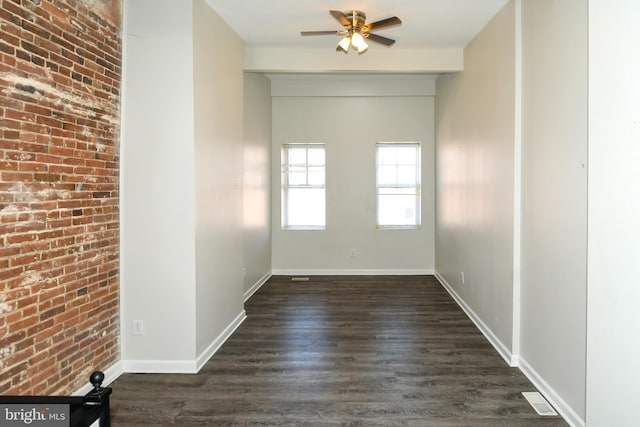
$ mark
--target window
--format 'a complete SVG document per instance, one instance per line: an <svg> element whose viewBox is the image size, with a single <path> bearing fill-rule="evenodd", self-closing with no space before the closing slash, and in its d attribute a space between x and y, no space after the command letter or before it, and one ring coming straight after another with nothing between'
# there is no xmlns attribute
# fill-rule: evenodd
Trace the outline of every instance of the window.
<svg viewBox="0 0 640 427"><path fill-rule="evenodd" d="M421 181L420 162L420 143L378 143L376 147L377 165L376 169L377 203L377 228L416 228L420 226L420 185Z"/></svg>
<svg viewBox="0 0 640 427"><path fill-rule="evenodd" d="M282 227L290 229L325 229L325 148L324 144L284 144L282 152Z"/></svg>

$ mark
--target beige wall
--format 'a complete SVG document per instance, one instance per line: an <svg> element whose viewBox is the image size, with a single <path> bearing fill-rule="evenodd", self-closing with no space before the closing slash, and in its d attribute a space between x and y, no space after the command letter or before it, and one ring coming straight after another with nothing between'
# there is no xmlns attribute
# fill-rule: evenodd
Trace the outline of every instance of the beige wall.
<svg viewBox="0 0 640 427"><path fill-rule="evenodd" d="M515 63L515 3L509 2L465 49L465 72L439 77L437 83L436 110L436 184L437 204L436 227L436 269L439 277L459 297L480 326L510 363L512 358L514 225Z"/></svg>
<svg viewBox="0 0 640 427"><path fill-rule="evenodd" d="M586 117L586 6L582 1L526 0L510 2L465 50L465 72L439 78L436 98L437 170L436 270L438 274L505 358L523 371L572 424L584 425L586 300L586 156L587 150Z"/></svg>
<svg viewBox="0 0 640 427"><path fill-rule="evenodd" d="M304 85L322 91L325 96L306 96L304 90L295 96L285 88L279 87L288 96L273 95L273 184L272 189L273 223L273 272L334 273L428 273L433 271L434 242L433 235L433 96L381 96L382 88L395 88L391 92L398 92L410 87L422 87L421 83L408 78L397 80L371 79L364 85L362 77L357 85L362 85L357 92L340 98L341 91L335 89L344 82L329 78ZM376 230L375 170L375 143L386 141L418 141L422 143L422 227L417 230ZM282 230L280 210L280 156L282 144L291 142L324 142L326 146L327 187L326 230L316 231Z"/></svg>
<svg viewBox="0 0 640 427"><path fill-rule="evenodd" d="M193 0L178 8L169 0L132 0L124 2L125 46L123 97L122 171L122 270L121 305L123 370L133 372L195 372L243 319L242 240L243 155L242 66L242 42L202 0ZM132 320L144 321L144 335L132 335ZM153 19L149 19L149 9L154 11Z"/></svg>
<svg viewBox="0 0 640 427"><path fill-rule="evenodd" d="M525 0L523 4L522 49L523 59L523 79L522 252L521 365L539 383L545 382L559 400L565 401L571 409L565 415L574 420L585 419L585 376L587 209L587 6L583 0Z"/></svg>
<svg viewBox="0 0 640 427"><path fill-rule="evenodd" d="M217 345L216 340L235 319L243 314L243 181L243 95L242 42L232 29L202 0L194 0L193 18L194 82L193 90L194 98L196 221L196 312L196 355L211 354L211 345Z"/></svg>
<svg viewBox="0 0 640 427"><path fill-rule="evenodd" d="M192 6L176 9L172 0L131 0L124 2L124 29L121 185L122 198L121 215L121 320L122 358L127 370L127 360L188 360L194 358L195 318L189 311L193 312L195 295L195 235L195 214L193 125ZM144 335L135 337L132 333L132 320L143 320ZM170 307L176 314L169 316L158 307ZM149 19L148 11L152 7L155 19Z"/></svg>
<svg viewBox="0 0 640 427"><path fill-rule="evenodd" d="M244 230L244 265L245 271L244 286L245 298L268 277L271 271L271 130L272 126L271 103L271 87L269 79L261 74L253 73L244 73L244 80Z"/></svg>

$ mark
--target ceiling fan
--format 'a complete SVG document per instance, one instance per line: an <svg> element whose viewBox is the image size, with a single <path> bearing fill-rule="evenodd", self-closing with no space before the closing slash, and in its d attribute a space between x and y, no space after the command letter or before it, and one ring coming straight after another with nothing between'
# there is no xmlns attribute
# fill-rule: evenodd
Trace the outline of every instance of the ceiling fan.
<svg viewBox="0 0 640 427"><path fill-rule="evenodd" d="M301 36L330 35L344 36L338 44L336 51L342 51L347 54L350 46L360 54L364 53L369 48L365 40L369 40L386 46L390 46L394 44L395 40L372 33L371 31L402 24L402 20L395 16L374 22L370 23L366 23L366 16L364 12L356 10L348 11L344 12L335 10L328 11L344 28L343 30L313 31L302 31Z"/></svg>

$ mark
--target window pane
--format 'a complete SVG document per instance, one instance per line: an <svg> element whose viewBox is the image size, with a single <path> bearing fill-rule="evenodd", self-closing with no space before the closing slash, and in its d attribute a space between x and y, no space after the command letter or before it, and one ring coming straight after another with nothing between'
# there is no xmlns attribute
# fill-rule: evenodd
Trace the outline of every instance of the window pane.
<svg viewBox="0 0 640 427"><path fill-rule="evenodd" d="M325 157L324 148L309 148L308 151L308 164L311 165L324 165L325 159Z"/></svg>
<svg viewBox="0 0 640 427"><path fill-rule="evenodd" d="M380 166L378 169L378 185L388 185L396 183L396 166Z"/></svg>
<svg viewBox="0 0 640 427"><path fill-rule="evenodd" d="M306 168L302 167L289 167L288 180L288 185L307 185L307 179Z"/></svg>
<svg viewBox="0 0 640 427"><path fill-rule="evenodd" d="M397 160L398 164L411 165L416 165L417 156L416 147L398 147L397 156Z"/></svg>
<svg viewBox="0 0 640 427"><path fill-rule="evenodd" d="M288 226L324 226L325 222L325 194L324 189L306 188L302 189L288 189L288 213L287 211Z"/></svg>
<svg viewBox="0 0 640 427"><path fill-rule="evenodd" d="M316 144L311 145L301 144L285 144L283 148L282 183L282 227L313 228L323 228L325 224L325 162L324 145Z"/></svg>
<svg viewBox="0 0 640 427"><path fill-rule="evenodd" d="M420 190L419 143L385 143L377 145L377 203L378 207L377 218L379 226L390 227L414 227L420 225Z"/></svg>
<svg viewBox="0 0 640 427"><path fill-rule="evenodd" d="M395 147L382 146L378 148L378 164L393 164L397 163L397 151Z"/></svg>
<svg viewBox="0 0 640 427"><path fill-rule="evenodd" d="M311 186L324 186L325 182L325 177L324 168L314 167L310 167L308 171L308 184Z"/></svg>
<svg viewBox="0 0 640 427"><path fill-rule="evenodd" d="M306 148L289 148L288 151L289 156L288 157L288 163L291 165L306 165Z"/></svg>
<svg viewBox="0 0 640 427"><path fill-rule="evenodd" d="M418 195L416 187L381 187L378 191L378 195Z"/></svg>
<svg viewBox="0 0 640 427"><path fill-rule="evenodd" d="M398 184L405 185L416 185L416 170L415 166L398 166Z"/></svg>
<svg viewBox="0 0 640 427"><path fill-rule="evenodd" d="M384 226L409 226L418 224L416 208L417 196L413 195L378 195L378 224Z"/></svg>

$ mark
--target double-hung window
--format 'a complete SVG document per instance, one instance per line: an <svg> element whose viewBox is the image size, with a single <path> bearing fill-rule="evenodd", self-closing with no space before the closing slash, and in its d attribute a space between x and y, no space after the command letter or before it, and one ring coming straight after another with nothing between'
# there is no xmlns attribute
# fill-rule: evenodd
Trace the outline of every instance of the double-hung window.
<svg viewBox="0 0 640 427"><path fill-rule="evenodd" d="M421 181L420 160L420 143L377 143L376 148L377 165L376 170L377 219L377 228L418 228L420 224L420 185Z"/></svg>
<svg viewBox="0 0 640 427"><path fill-rule="evenodd" d="M284 144L282 151L282 227L288 229L325 229L325 148L324 144Z"/></svg>

